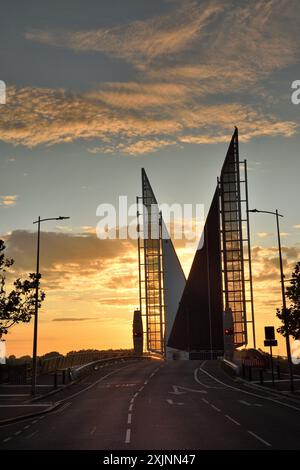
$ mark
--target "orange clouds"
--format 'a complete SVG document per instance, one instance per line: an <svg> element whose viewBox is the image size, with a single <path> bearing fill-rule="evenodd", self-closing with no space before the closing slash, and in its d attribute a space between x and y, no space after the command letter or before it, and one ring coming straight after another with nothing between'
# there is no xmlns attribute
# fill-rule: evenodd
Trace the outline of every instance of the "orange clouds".
<svg viewBox="0 0 300 470"><path fill-rule="evenodd" d="M298 60L299 40L296 11L300 11L297 0L256 0L252 3L215 0L211 1L186 0L181 2L173 2L168 13L140 21L83 31L27 31L24 37L28 40L74 50L80 54L91 50L128 61L136 70L136 81L105 83L81 95L69 93L65 90L8 87L7 104L0 117L0 139L10 143L30 146L72 142L78 139L96 139L99 143L88 150L92 153L119 153L131 155L154 152L160 149L175 145L220 143L227 142L235 124L240 128L240 139L245 142L257 136L293 136L299 129L295 122L279 118L268 110L268 102L273 101L272 92L264 82L273 72ZM246 97L251 95L262 97L264 106L256 107L248 105Z"/></svg>
<svg viewBox="0 0 300 470"><path fill-rule="evenodd" d="M241 140L247 141L253 137L261 135L278 135L291 136L297 131L297 125L292 121L279 121L273 116L254 109L249 106L239 104L205 105L195 102L194 97L187 92L185 87L170 85L147 85L139 86L130 84L125 86L104 86L102 92L89 93L80 95L71 94L64 90L38 89L8 87L7 104L0 116L0 139L7 142L25 145L31 147L41 144L51 145L63 142L67 143L80 139L98 139L100 145L89 150L93 152L117 152L131 154L138 154L152 152L167 146L185 143L203 143L224 142L228 140L234 123L239 124L241 131ZM165 92L161 99L159 89ZM156 105L152 110L151 99Z"/></svg>
<svg viewBox="0 0 300 470"><path fill-rule="evenodd" d="M17 195L6 195L4 196L0 196L0 206L9 207L15 205L18 197Z"/></svg>

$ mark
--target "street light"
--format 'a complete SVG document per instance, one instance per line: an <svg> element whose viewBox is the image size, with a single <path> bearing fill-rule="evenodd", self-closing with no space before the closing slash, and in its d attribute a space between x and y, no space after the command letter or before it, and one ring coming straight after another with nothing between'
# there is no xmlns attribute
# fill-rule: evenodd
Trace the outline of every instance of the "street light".
<svg viewBox="0 0 300 470"><path fill-rule="evenodd" d="M40 276L39 269L40 247L40 226L41 222L53 220L63 220L71 218L69 217L65 217L61 216L54 218L47 218L43 219L39 216L37 220L32 223L34 224L38 224L37 243L37 250L36 273L36 281L35 302L34 325L33 348L32 371L32 388L31 392L34 396L36 392L37 367L37 344L38 322L38 310L39 302L38 298L39 290L39 280Z"/></svg>
<svg viewBox="0 0 300 470"><path fill-rule="evenodd" d="M281 243L280 236L279 217L283 217L283 215L279 213L277 208L275 212L269 211L265 211L254 209L248 211L248 212L259 213L263 213L275 215L276 217L278 244L279 255L280 271L281 283L282 301L283 311L285 314L287 309L286 306L285 288L284 284L285 280L284 278L282 256ZM285 315L286 348L289 368L290 382L290 387L291 391L295 391L294 390L293 369L291 355L291 351L289 337L289 329L287 320Z"/></svg>

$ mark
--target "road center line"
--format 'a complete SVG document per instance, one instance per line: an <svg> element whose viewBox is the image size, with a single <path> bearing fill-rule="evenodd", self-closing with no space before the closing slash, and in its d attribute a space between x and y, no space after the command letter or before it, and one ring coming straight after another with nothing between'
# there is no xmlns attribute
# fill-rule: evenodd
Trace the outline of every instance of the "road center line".
<svg viewBox="0 0 300 470"><path fill-rule="evenodd" d="M255 438L261 442L265 445L269 447L273 446L268 442L266 441L256 434L249 430L247 432Z"/></svg>
<svg viewBox="0 0 300 470"><path fill-rule="evenodd" d="M40 431L37 430L27 436L24 437L27 439L29 439L35 435Z"/></svg>
<svg viewBox="0 0 300 470"><path fill-rule="evenodd" d="M132 419L132 415L130 412L128 415L128 422L127 420L128 424L131 424Z"/></svg>
<svg viewBox="0 0 300 470"><path fill-rule="evenodd" d="M131 433L131 431L129 427L126 431L125 443L130 443Z"/></svg>
<svg viewBox="0 0 300 470"><path fill-rule="evenodd" d="M132 411L133 407L133 402L131 405L130 403L129 410L130 411Z"/></svg>
<svg viewBox="0 0 300 470"><path fill-rule="evenodd" d="M239 426L240 426L240 423L234 419L230 416L229 415L225 415L226 418L235 424Z"/></svg>

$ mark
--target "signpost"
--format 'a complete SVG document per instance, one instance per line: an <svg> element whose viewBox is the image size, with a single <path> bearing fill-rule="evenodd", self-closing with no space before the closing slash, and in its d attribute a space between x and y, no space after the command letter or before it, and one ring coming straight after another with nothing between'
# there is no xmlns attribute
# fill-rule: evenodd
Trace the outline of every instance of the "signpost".
<svg viewBox="0 0 300 470"><path fill-rule="evenodd" d="M274 387L274 375L273 360L273 356L272 347L278 345L277 341L275 338L275 330L273 326L266 326L265 329L265 335L264 346L269 346L270 348L271 364L272 380L272 384Z"/></svg>

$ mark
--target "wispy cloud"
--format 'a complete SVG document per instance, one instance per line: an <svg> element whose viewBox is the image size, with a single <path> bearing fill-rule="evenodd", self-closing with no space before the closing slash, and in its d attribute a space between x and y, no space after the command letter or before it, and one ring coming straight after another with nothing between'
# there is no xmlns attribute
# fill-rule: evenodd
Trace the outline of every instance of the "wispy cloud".
<svg viewBox="0 0 300 470"><path fill-rule="evenodd" d="M132 86L129 95L134 95L134 109L124 106L124 96L117 90L114 105L106 103L102 96L98 98L98 90L95 96L90 93L79 95L71 94L64 90L21 88L8 87L7 104L0 116L0 137L3 141L32 147L42 144L49 145L72 142L79 139L97 139L100 143L89 151L119 152L130 154L138 154L155 151L159 148L187 143L227 142L234 124L239 125L242 140L247 141L253 137L264 135L276 135L291 136L297 131L297 125L291 121L280 121L274 116L248 106L236 103L215 105L197 103L180 89L173 88L178 101L174 102L172 93L168 99L164 98L160 106L158 98L154 111L145 104L137 106L138 99ZM142 96L146 96L144 84ZM112 102L112 90L109 95Z"/></svg>
<svg viewBox="0 0 300 470"><path fill-rule="evenodd" d="M209 2L202 8L195 2L189 2L188 8L185 1L184 4L171 13L142 21L135 21L129 24L106 28L100 28L95 30L75 31L53 31L35 30L27 31L25 35L26 39L50 45L69 48L78 51L94 51L103 52L118 57L127 59L138 67L144 69L145 65L154 60L167 56L180 53L188 48L192 42L196 40L204 29L210 19L223 8L215 2Z"/></svg>
<svg viewBox="0 0 300 470"><path fill-rule="evenodd" d="M135 79L122 83L105 83L81 95L70 94L67 90L36 89L8 87L7 104L0 117L0 138L6 142L31 146L42 144L51 145L63 142L67 143L79 139L96 139L99 143L90 148L91 153L122 153L132 155L154 152L172 145L222 143L227 141L235 124L241 129L241 140L246 141L259 136L293 136L299 128L295 122L274 115L267 106L268 89L262 84L271 73L297 61L300 44L297 19L300 6L298 0L256 0L250 3L245 2L213 0L185 0L181 2L170 2L170 12L152 18L98 29L77 31L28 30L25 34L25 39L56 47L68 48L82 54L89 51L99 52L129 62L135 69ZM260 106L248 105L246 97L255 94L265 97Z"/></svg>
<svg viewBox="0 0 300 470"><path fill-rule="evenodd" d="M4 196L0 196L0 206L6 207L10 207L15 205L17 201L18 196L16 195L2 195Z"/></svg>
<svg viewBox="0 0 300 470"><path fill-rule="evenodd" d="M85 321L89 321L97 319L97 317L59 317L57 318L53 318L52 321L55 322L70 322Z"/></svg>

